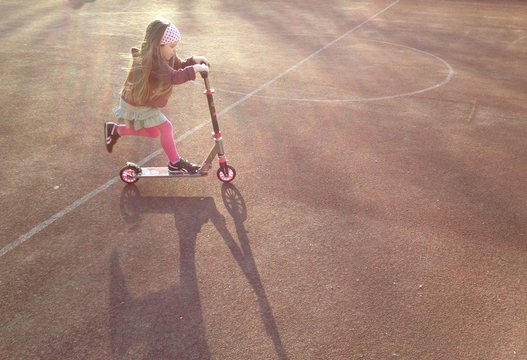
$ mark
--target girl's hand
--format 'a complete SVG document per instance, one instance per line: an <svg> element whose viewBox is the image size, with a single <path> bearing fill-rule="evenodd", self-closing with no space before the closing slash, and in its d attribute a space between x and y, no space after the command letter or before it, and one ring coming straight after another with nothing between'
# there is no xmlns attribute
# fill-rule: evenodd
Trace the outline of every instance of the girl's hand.
<svg viewBox="0 0 527 360"><path fill-rule="evenodd" d="M208 61L205 57L201 56L193 56L193 59L196 64L203 64L209 66L210 66L209 62Z"/></svg>
<svg viewBox="0 0 527 360"><path fill-rule="evenodd" d="M192 66L196 74L199 72L208 72L209 70L208 66L204 64L197 64Z"/></svg>

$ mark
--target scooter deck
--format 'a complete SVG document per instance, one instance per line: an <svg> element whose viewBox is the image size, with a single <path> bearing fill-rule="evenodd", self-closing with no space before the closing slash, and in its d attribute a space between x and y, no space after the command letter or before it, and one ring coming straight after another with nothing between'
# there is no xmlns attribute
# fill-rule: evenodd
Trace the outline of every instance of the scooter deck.
<svg viewBox="0 0 527 360"><path fill-rule="evenodd" d="M167 167L141 167L141 172L136 175L138 177L195 177L207 175L199 171L193 173L183 172L185 171L177 172L169 172Z"/></svg>

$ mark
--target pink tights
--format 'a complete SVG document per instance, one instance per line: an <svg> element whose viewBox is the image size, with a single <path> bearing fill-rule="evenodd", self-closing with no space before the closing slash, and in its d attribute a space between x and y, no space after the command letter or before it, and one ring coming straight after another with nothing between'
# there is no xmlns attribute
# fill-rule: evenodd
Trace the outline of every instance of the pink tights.
<svg viewBox="0 0 527 360"><path fill-rule="evenodd" d="M138 130L130 129L126 125L122 124L118 125L117 129L119 136L143 136L153 138L160 136L160 141L163 148L170 162L173 163L179 161L180 157L177 151L174 138L173 131L173 127L170 121L167 120L163 123L157 126L149 128L143 128Z"/></svg>

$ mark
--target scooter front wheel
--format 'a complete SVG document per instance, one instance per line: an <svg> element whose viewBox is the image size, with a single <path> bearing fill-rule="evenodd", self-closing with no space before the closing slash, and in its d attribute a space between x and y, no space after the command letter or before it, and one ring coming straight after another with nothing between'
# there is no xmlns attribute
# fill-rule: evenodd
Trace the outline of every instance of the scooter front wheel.
<svg viewBox="0 0 527 360"><path fill-rule="evenodd" d="M218 179L223 182L226 183L233 181L236 176L236 172L234 168L229 165L227 165L223 168L218 169L217 174Z"/></svg>
<svg viewBox="0 0 527 360"><path fill-rule="evenodd" d="M132 184L138 181L140 179L136 176L139 172L137 168L133 166L128 165L128 166L123 167L120 172L120 177L122 181L128 184Z"/></svg>

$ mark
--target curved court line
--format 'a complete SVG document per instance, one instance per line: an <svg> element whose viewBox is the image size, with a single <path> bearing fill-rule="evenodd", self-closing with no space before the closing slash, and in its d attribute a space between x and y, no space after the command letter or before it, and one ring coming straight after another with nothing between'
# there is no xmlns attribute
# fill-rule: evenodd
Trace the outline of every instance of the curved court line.
<svg viewBox="0 0 527 360"><path fill-rule="evenodd" d="M429 87L413 91L390 95L374 97L367 97L365 98L357 97L349 99L327 99L305 98L291 98L275 96L257 95L252 95L255 97L264 99L284 101L305 102L333 103L356 102L378 101L410 96L424 93L442 86L449 82L453 77L454 71L451 65L445 60L440 57L429 52L405 45L393 43L385 41L366 39L360 39L363 40L385 44L408 49L434 58L442 63L448 70L447 76L440 82ZM216 88L217 91L234 94L245 95L246 93L232 90L228 90L220 88Z"/></svg>
<svg viewBox="0 0 527 360"><path fill-rule="evenodd" d="M0 250L0 257L4 256L40 232L53 223L85 203L98 194L102 192L118 181L120 177L114 177L94 190L75 201L70 205L34 227L29 231L7 245ZM233 103L217 114L218 117L236 107L250 98L307 61L345 37L357 30L401 1L397 0L392 3L369 18L308 56L302 60L281 73ZM189 130L176 139L176 142L181 141L194 133L209 123L210 119L208 119ZM164 151L159 149L141 160L138 164L142 165L160 154Z"/></svg>

